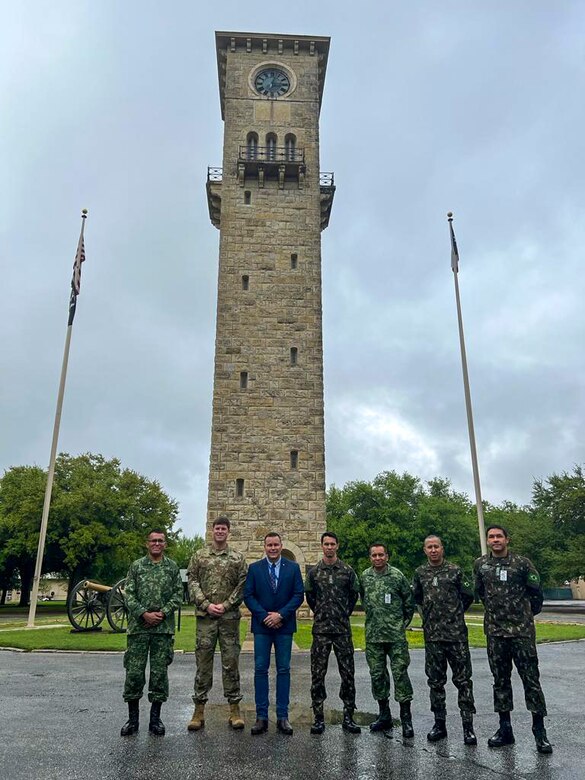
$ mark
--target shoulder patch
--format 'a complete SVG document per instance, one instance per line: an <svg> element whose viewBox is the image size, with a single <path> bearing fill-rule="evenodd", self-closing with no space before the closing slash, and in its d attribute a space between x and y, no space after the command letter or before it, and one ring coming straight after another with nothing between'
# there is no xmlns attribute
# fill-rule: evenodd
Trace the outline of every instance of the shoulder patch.
<svg viewBox="0 0 585 780"><path fill-rule="evenodd" d="M528 576L527 580L531 583L537 584L540 582L540 578L538 574L534 572L531 572Z"/></svg>

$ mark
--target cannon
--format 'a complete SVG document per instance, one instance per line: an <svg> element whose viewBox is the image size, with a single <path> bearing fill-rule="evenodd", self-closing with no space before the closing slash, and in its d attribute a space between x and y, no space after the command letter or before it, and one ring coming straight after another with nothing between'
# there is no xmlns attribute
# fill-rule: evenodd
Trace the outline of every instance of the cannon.
<svg viewBox="0 0 585 780"><path fill-rule="evenodd" d="M105 616L113 632L124 633L127 627L127 609L124 588L126 579L122 579L113 586L109 586L88 580L82 580L74 587L67 599L67 612L70 623L78 631L90 631L98 629Z"/></svg>

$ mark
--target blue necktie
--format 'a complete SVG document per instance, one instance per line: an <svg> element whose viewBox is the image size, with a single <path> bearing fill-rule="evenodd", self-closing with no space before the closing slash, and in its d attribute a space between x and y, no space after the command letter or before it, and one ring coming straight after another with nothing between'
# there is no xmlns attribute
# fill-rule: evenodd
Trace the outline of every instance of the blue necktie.
<svg viewBox="0 0 585 780"><path fill-rule="evenodd" d="M273 592L276 593L277 589L276 566L275 562L269 565L269 576L271 587Z"/></svg>

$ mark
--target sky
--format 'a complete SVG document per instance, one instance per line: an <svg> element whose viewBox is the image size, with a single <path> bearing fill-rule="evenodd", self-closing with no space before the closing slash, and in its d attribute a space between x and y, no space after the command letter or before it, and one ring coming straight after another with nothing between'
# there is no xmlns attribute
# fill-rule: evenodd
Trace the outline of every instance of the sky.
<svg viewBox="0 0 585 780"><path fill-rule="evenodd" d="M321 116L321 170L335 172L336 193L329 228L322 234L327 484L341 486L351 480L370 480L384 470L406 471L427 480L440 475L474 499L446 213L452 210L460 255L460 285L483 498L492 503L529 503L534 481L583 463L584 395L585 101L585 5L577 0L552 3L541 0L429 0L295 1L292 13L238 2L31 0L0 5L0 263L0 473L14 465L48 463L66 327L70 279L83 208L90 210L85 229L86 258L73 332L59 443L61 453L100 453L157 481L180 505L179 525L188 536L204 530L209 457L219 233L209 222L205 189L207 165L221 165L223 126L219 107L214 30L332 36Z"/></svg>

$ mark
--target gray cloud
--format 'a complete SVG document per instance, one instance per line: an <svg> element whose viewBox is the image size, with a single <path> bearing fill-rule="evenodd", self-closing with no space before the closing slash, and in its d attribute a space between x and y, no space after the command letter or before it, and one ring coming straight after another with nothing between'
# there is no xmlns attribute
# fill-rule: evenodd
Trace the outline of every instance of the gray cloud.
<svg viewBox="0 0 585 780"><path fill-rule="evenodd" d="M472 483L459 358L446 212L453 209L461 256L460 278L483 492L487 500L529 501L532 480L584 460L581 436L585 414L583 285L583 154L585 60L581 37L585 14L581 4L431 2L302 3L295 4L295 26L279 31L333 36L321 122L322 168L335 171L337 189L330 228L323 234L327 481L369 479L384 469L408 470L426 479L440 473L471 495ZM157 2L48 4L33 0L25 5L6 5L0 13L0 88L5 119L0 150L4 186L0 192L2 247L1 468L20 463L47 464L66 320L69 278L77 239L79 209L89 207L82 288L74 331L59 449L71 452L98 451L157 479L181 503L181 527L190 532L203 530L209 451L218 236L208 219L204 185L207 165L220 164L222 136L213 35L214 29L265 30L265 13L229 0L218 11L180 0L163 9Z"/></svg>

